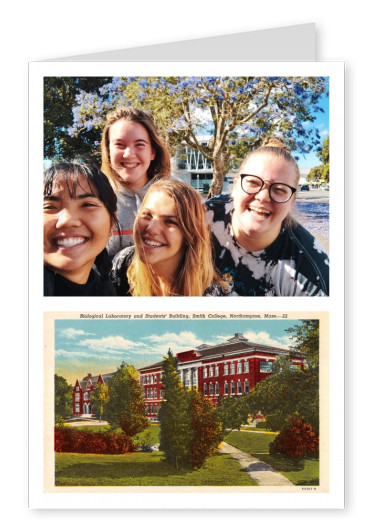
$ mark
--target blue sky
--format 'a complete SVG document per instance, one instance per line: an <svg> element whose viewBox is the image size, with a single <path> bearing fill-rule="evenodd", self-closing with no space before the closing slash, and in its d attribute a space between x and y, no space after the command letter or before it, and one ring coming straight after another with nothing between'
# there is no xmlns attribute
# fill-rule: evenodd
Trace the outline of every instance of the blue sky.
<svg viewBox="0 0 376 531"><path fill-rule="evenodd" d="M225 342L236 333L243 333L249 341L281 348L288 348L292 343L286 329L297 324L301 321L284 319L274 320L200 319L181 320L167 319L153 319L127 320L119 319L67 320L55 320L55 372L65 377L73 385L77 378L81 379L88 373L97 374L115 371L123 361L138 368L161 360L170 347L174 354L194 348L203 343L216 344Z"/></svg>
<svg viewBox="0 0 376 531"><path fill-rule="evenodd" d="M321 143L329 134L329 97L325 96L322 96L319 103L320 107L322 107L325 113L320 113L316 114L316 118L315 122L307 124L307 128L311 128L313 124L317 128L318 128L321 139ZM298 165L301 168L311 168L322 164L320 160L314 151L304 155L300 153L292 152L293 156L299 156Z"/></svg>
<svg viewBox="0 0 376 531"><path fill-rule="evenodd" d="M329 97L325 96L322 96L319 103L320 107L322 107L325 113L320 113L316 114L316 118L315 122L306 124L309 129L313 125L318 128L321 139L321 143L329 134ZM300 153L292 152L294 156L299 156L298 165L301 168L311 168L322 164L320 160L314 151L304 155Z"/></svg>

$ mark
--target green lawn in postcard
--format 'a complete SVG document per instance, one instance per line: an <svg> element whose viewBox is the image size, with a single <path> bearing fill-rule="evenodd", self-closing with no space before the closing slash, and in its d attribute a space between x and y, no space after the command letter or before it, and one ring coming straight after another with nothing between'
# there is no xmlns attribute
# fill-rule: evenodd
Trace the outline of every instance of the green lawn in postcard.
<svg viewBox="0 0 376 531"><path fill-rule="evenodd" d="M273 441L277 434L243 432L235 431L228 434L225 439L226 442L268 464L275 470L287 477L294 485L319 485L319 459L309 459L299 460L286 458L282 456L273 456L269 455L269 443Z"/></svg>
<svg viewBox="0 0 376 531"><path fill-rule="evenodd" d="M60 453L56 453L55 486L62 486L253 486L257 485L241 467L238 462L227 455L221 454L209 458L203 467L199 470L183 469L177 470L164 461L162 452L143 453L139 452L125 455L103 455Z"/></svg>

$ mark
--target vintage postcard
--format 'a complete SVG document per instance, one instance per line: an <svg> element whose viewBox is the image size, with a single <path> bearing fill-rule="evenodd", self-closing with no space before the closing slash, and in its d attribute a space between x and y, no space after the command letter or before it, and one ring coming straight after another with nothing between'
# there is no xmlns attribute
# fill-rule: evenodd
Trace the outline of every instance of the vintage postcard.
<svg viewBox="0 0 376 531"><path fill-rule="evenodd" d="M45 317L45 464L44 487L46 492L70 494L76 492L104 493L109 492L172 492L201 493L225 492L242 495L244 501L251 493L329 493L329 321L327 312L305 314L287 313L272 318L271 314L200 312L84 313L46 312ZM142 419L136 405L130 405L124 397L134 392L134 404L140 400ZM129 374L138 391L130 391ZM134 418L134 425L124 421L123 415ZM196 404L196 393L205 400Z"/></svg>

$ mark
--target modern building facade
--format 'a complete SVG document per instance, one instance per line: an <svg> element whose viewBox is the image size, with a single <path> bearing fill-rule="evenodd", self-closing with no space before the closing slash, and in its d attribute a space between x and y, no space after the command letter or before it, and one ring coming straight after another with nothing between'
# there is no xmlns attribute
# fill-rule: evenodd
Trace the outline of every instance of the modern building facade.
<svg viewBox="0 0 376 531"><path fill-rule="evenodd" d="M299 353L293 353L289 350L254 343L247 340L242 334L237 333L225 342L217 345L210 345L204 344L194 349L175 354L178 360L177 369L183 385L188 389L196 388L212 401L214 405L218 404L222 396L239 396L248 393L256 384L273 374L275 361L280 357L290 360L291 365L304 369L305 359ZM140 383L144 392L147 414L148 418L154 423L157 419L158 411L163 400L162 365L162 360L158 362L139 369ZM73 394L73 414L80 415L93 413L90 403L90 394L97 382L107 383L114 373L93 377L89 374L81 382L77 381Z"/></svg>
<svg viewBox="0 0 376 531"><path fill-rule="evenodd" d="M213 175L213 169L210 161L204 157L199 150L187 145L181 145L176 151L171 160L171 166L173 175L178 178L190 184L200 192L207 193L212 183ZM235 174L229 172L223 184L222 193L231 193L232 187ZM207 135L202 135L197 138L199 142L203 147L207 147L212 137Z"/></svg>

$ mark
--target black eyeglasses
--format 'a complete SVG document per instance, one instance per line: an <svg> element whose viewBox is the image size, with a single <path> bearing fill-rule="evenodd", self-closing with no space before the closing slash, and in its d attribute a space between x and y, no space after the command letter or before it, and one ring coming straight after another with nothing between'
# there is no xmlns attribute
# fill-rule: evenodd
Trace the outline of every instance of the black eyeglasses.
<svg viewBox="0 0 376 531"><path fill-rule="evenodd" d="M269 195L272 200L278 203L284 203L290 200L292 196L296 191L296 188L290 186L284 183L275 182L269 184ZM245 174L240 174L241 182L241 187L244 192L250 195L256 194L261 191L267 181L264 180L257 176Z"/></svg>

